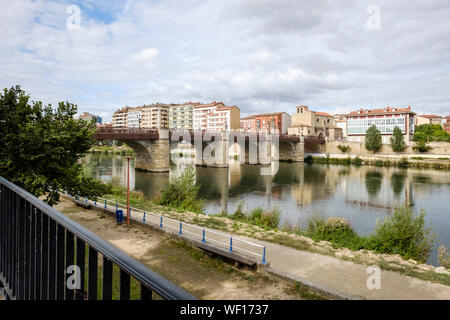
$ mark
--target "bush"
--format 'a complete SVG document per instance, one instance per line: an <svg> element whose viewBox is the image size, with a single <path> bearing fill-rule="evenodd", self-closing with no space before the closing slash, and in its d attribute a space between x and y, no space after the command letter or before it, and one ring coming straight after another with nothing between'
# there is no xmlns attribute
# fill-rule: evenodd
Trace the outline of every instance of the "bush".
<svg viewBox="0 0 450 320"><path fill-rule="evenodd" d="M398 254L407 259L411 258L421 263L427 260L433 247L434 238L431 234L431 230L425 226L425 214L422 210L419 215L415 215L410 206L404 206L394 209L392 216L386 218L381 222L377 221L375 233L372 239L372 245L374 250L383 253L394 254Z"/></svg>
<svg viewBox="0 0 450 320"><path fill-rule="evenodd" d="M310 155L306 156L308 157L305 157L304 162L308 164L312 164L314 162L314 158Z"/></svg>
<svg viewBox="0 0 450 320"><path fill-rule="evenodd" d="M433 149L431 148L433 147L428 146L425 140L420 140L416 142L415 146L413 146L413 150L419 152L423 153L428 152Z"/></svg>
<svg viewBox="0 0 450 320"><path fill-rule="evenodd" d="M263 226L271 228L277 228L279 224L280 220L280 212L278 208L274 208L274 209L268 211L264 211L261 207L258 207L250 211L248 219L251 222L257 225Z"/></svg>
<svg viewBox="0 0 450 320"><path fill-rule="evenodd" d="M337 146L339 150L343 153L345 153L349 151L350 150L350 146L343 145L339 145Z"/></svg>
<svg viewBox="0 0 450 320"><path fill-rule="evenodd" d="M442 266L446 268L450 269L450 254L449 254L445 245L441 245L438 249L438 260L441 265Z"/></svg>
<svg viewBox="0 0 450 320"><path fill-rule="evenodd" d="M233 219L239 220L247 218L246 217L244 210L244 201L241 201L238 206L234 213L231 217Z"/></svg>
<svg viewBox="0 0 450 320"><path fill-rule="evenodd" d="M367 239L358 235L353 229L347 219L339 217L331 217L325 220L324 218L317 214L316 214L309 218L308 221L307 234L313 239L317 241L330 241L334 246L341 247L346 247L354 250L358 250L367 247Z"/></svg>
<svg viewBox="0 0 450 320"><path fill-rule="evenodd" d="M407 158L406 157L402 157L402 159L397 163L398 167L405 168L409 166L410 164Z"/></svg>
<svg viewBox="0 0 450 320"><path fill-rule="evenodd" d="M200 186L195 186L195 174L193 169L188 168L183 171L182 175L169 184L162 192L161 196L155 200L157 204L174 208L179 209L191 211L198 213L202 212L203 205L203 201L200 200L198 194Z"/></svg>
<svg viewBox="0 0 450 320"><path fill-rule="evenodd" d="M352 164L356 166L361 166L363 164L363 160L359 157L358 156L356 157L352 160Z"/></svg>

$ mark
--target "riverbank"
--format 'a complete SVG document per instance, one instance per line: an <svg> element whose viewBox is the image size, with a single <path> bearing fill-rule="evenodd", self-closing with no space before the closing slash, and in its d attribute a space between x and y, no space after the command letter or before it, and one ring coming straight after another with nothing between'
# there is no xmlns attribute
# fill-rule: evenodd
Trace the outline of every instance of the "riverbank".
<svg viewBox="0 0 450 320"><path fill-rule="evenodd" d="M382 254L367 250L351 250L347 248L340 248L328 241L316 241L304 235L295 228L291 228L287 227L282 229L235 220L225 216L214 216L173 209L156 205L152 202L147 200L141 192L131 192L130 201L131 206L185 222L214 229L273 243L303 251L307 251L365 265L371 265L376 264L382 269L397 272L401 274L450 286L450 271L442 267L436 267L426 264L420 264L413 260L405 260L399 255ZM125 193L117 193L114 195L108 195L104 197L116 201L123 203L127 202Z"/></svg>
<svg viewBox="0 0 450 320"><path fill-rule="evenodd" d="M96 154L95 153L119 155L127 155L131 156L135 155L135 153L133 149L127 146L94 146L87 152Z"/></svg>
<svg viewBox="0 0 450 320"><path fill-rule="evenodd" d="M329 164L352 165L386 166L384 167L415 168L433 169L442 170L450 170L450 155L446 156L442 155L424 155L420 154L404 155L379 154L371 155L338 154L331 154L311 153L309 154L305 154L305 163Z"/></svg>
<svg viewBox="0 0 450 320"><path fill-rule="evenodd" d="M113 217L94 210L84 209L75 205L71 200L63 197L61 202L55 208L73 220L90 230L172 282L176 284L200 299L241 299L245 300L262 299L280 299L284 300L301 299L315 300L324 298L297 283L284 280L274 276L235 266L225 262L219 258L210 257L206 252L196 249L183 242L178 241L163 233L146 228L145 230L133 225L130 227L117 225Z"/></svg>

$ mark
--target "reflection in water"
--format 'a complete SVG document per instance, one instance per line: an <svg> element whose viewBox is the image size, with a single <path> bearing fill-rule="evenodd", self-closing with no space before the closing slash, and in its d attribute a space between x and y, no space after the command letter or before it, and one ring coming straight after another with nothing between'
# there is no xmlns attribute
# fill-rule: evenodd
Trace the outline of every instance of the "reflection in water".
<svg viewBox="0 0 450 320"><path fill-rule="evenodd" d="M379 193L381 189L382 183L382 179L383 177L381 173L377 171L367 171L365 177L366 189L368 193L371 198L376 198Z"/></svg>
<svg viewBox="0 0 450 320"><path fill-rule="evenodd" d="M396 197L399 197L402 192L403 191L406 177L406 174L403 172L394 172L391 177L391 184L393 192Z"/></svg>
<svg viewBox="0 0 450 320"><path fill-rule="evenodd" d="M433 224L433 231L441 242L450 247L450 216L448 212L447 198L450 191L450 172L446 171L369 167L306 165L302 163L280 163L279 170L274 176L260 176L260 165L241 165L234 163L228 168L193 167L196 174L196 183L201 185L200 194L205 200L204 212L214 214L224 211L233 213L240 201L245 201L246 210L259 206L266 208L278 207L282 213L281 226L288 222L305 226L307 217L318 211L326 216L340 216L348 218L357 232L367 234L373 231L376 219L385 217L391 213L392 208L405 203L413 205L416 211L422 208L427 212L426 221ZM115 178L126 184L126 159L120 156L88 154L83 161L86 166L90 168L94 176L105 181ZM143 191L146 195L152 198L158 195L169 181L180 174L184 167L172 167L169 173L147 173L134 171L134 162L130 160L130 188ZM430 261L436 263L435 253Z"/></svg>

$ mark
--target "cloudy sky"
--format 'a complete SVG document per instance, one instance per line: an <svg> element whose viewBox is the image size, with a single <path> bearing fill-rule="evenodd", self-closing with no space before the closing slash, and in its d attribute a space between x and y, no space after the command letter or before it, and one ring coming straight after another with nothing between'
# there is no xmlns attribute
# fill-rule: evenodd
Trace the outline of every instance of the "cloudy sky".
<svg viewBox="0 0 450 320"><path fill-rule="evenodd" d="M147 104L155 102L178 103L189 101L219 101L240 107L242 116L258 112L285 111L291 114L297 105L304 104L315 110L330 112L345 112L360 108L393 106L402 107L410 106L419 113L450 114L450 0L387 0L316 0L312 1L262 0L130 0L126 1L112 0L53 1L39 0L0 0L0 86L4 88L19 84L35 99L54 104L60 101L69 101L79 105L79 112L86 111L102 115L108 123L117 107Z"/></svg>

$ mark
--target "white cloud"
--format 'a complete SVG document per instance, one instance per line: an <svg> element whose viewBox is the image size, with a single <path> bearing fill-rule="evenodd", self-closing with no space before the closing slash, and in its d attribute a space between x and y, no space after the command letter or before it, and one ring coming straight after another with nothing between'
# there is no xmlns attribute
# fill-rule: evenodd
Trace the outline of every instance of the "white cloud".
<svg viewBox="0 0 450 320"><path fill-rule="evenodd" d="M0 15L0 87L9 87L19 83L36 99L54 103L67 99L78 104L80 111L100 112L109 122L111 113L119 106L151 103L155 101L171 102L220 100L240 106L242 114L278 109L292 113L296 104L307 104L317 110L342 112L362 107L411 106L418 112L450 114L450 43L447 39L450 32L450 5L447 0L423 1L344 1L321 0L315 1L236 0L138 1L96 1L90 0L61 2L41 0L16 0L4 5ZM67 5L76 3L82 8L80 30L66 30ZM381 30L366 30L367 6L377 4L381 10Z"/></svg>

